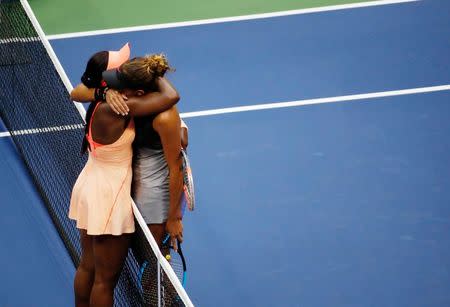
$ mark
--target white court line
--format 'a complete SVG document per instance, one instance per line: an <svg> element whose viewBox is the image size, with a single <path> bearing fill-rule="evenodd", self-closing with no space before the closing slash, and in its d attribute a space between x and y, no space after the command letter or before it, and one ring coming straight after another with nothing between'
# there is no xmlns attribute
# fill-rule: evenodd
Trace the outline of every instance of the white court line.
<svg viewBox="0 0 450 307"><path fill-rule="evenodd" d="M191 112L187 112L179 115L183 118L188 118L217 115L222 114L242 112L262 110L283 108L319 104L342 102L348 102L358 100L397 96L444 91L450 90L450 84L444 85L398 90L349 95L320 98L283 102L253 105L233 107L207 110ZM15 135L23 135L39 133L53 132L76 129L82 129L84 125L68 125L64 126L50 127L44 128L20 130L11 132ZM1 132L0 137L6 137L10 136L10 132Z"/></svg>
<svg viewBox="0 0 450 307"><path fill-rule="evenodd" d="M11 136L10 132L0 132L0 138L3 137L7 137Z"/></svg>
<svg viewBox="0 0 450 307"><path fill-rule="evenodd" d="M340 10L349 9L396 4L397 4L421 1L422 0L381 0L375 1L347 4L327 6L303 9L292 10L267 13L255 14L238 16L207 19L159 24L151 25L128 27L89 31L77 32L51 35L47 35L47 39L51 40L80 37L128 32L149 30L191 26L241 21L287 16Z"/></svg>
<svg viewBox="0 0 450 307"><path fill-rule="evenodd" d="M450 90L450 84L445 85L397 90L350 95L320 98L283 102L252 105L215 109L192 112L182 113L180 117L185 118L207 116L231 113L251 111L272 109L294 107L307 105L331 103L342 102L347 102L357 100L406 95L442 91Z"/></svg>

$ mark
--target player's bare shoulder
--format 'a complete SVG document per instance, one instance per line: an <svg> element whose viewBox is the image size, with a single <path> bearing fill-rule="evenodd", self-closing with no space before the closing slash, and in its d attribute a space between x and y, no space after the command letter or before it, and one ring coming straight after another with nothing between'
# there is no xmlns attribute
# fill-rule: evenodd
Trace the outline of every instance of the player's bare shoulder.
<svg viewBox="0 0 450 307"><path fill-rule="evenodd" d="M175 106L166 111L162 112L156 116L153 122L153 125L156 130L172 127L180 127L180 117L177 109Z"/></svg>

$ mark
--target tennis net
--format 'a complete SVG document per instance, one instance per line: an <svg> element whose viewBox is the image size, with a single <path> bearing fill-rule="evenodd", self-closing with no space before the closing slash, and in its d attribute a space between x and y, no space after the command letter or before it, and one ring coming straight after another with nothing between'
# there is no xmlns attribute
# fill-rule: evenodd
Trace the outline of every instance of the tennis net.
<svg viewBox="0 0 450 307"><path fill-rule="evenodd" d="M68 92L72 88L27 2L23 0L0 0L0 115L25 164L72 259L76 267L79 263L81 250L78 231L73 221L69 220L67 216L72 188L78 175L86 162L86 156L79 156L84 124L84 109L77 106L71 101ZM115 306L193 306L170 266L161 253L138 211L134 205L136 220L136 233L118 284L115 291ZM147 264L143 270L143 263Z"/></svg>

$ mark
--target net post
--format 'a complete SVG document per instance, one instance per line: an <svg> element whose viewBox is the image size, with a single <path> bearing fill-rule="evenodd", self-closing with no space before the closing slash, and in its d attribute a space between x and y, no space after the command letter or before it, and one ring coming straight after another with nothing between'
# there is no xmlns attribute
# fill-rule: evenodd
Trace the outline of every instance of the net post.
<svg viewBox="0 0 450 307"><path fill-rule="evenodd" d="M68 92L71 92L73 89L73 87L54 51L45 35L45 34L29 4L27 0L20 0L21 3L25 11L33 25L41 40L58 73ZM85 122L86 111L81 103L75 101L75 105L83 120Z"/></svg>

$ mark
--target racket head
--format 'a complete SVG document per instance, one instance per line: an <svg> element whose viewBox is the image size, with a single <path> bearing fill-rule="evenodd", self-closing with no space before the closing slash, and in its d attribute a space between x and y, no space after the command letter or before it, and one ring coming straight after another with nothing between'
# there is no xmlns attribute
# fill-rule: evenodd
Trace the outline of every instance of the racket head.
<svg viewBox="0 0 450 307"><path fill-rule="evenodd" d="M193 177L189 159L187 153L183 148L181 151L182 163L183 181L184 199L184 200L187 206L190 211L193 211L195 207L195 190Z"/></svg>

